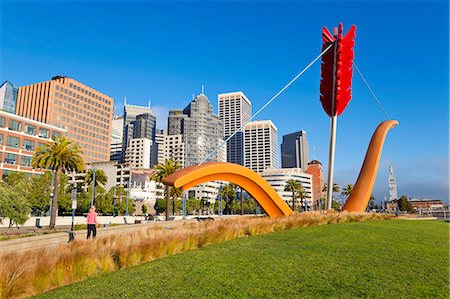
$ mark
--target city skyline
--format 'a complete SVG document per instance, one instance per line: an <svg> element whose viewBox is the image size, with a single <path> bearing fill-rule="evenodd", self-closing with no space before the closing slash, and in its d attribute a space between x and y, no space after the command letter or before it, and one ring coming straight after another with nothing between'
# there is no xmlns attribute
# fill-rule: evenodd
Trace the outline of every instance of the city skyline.
<svg viewBox="0 0 450 299"><path fill-rule="evenodd" d="M374 193L378 201L388 194L388 167L391 163L396 171L399 195L434 198L448 201L448 104L446 100L448 96L448 30L439 17L423 19L424 15L444 14L449 5L439 1L428 4L410 3L405 7L401 3L383 4L384 14L396 16L396 20L384 20L385 25L369 26L380 22L374 18L380 8L375 4L358 4L363 10L360 17L351 19L344 9L355 10L351 4L336 5L336 17L326 13L315 20L304 13L312 10L311 16L319 16L319 6L311 3L256 4L248 3L220 4L191 4L188 12L184 4L177 4L170 15L168 7L160 3L135 3L126 8L120 3L113 4L108 15L96 14L100 21L88 18L90 24L73 31L72 40L87 42L78 48L76 55L69 47L71 40L60 37L58 27L41 42L31 37L25 24L17 25L21 18L35 18L32 4L19 12L19 6L12 3L2 4L9 14L3 17L4 33L2 40L2 81L8 80L18 86L46 80L57 74L66 75L82 82L114 98L116 110L122 110L119 103L125 95L134 103L145 104L150 98L157 117L163 117L168 110L183 105L193 92L197 94L203 83L217 113L216 95L225 92L241 90L251 99L256 110L317 55L320 48L320 30L323 25L331 27L342 21L347 29L353 23L358 26L356 41L356 62L391 116L400 120L400 125L388 136L381 162ZM287 133L304 129L308 132L310 146L317 149L316 158L327 166L329 120L321 109L318 97L319 67L318 63L257 119L271 119L279 129L279 137ZM355 182L371 135L383 116L358 76L354 73L353 98L345 115L339 118L336 160L336 182L342 185ZM115 24L105 36L99 34L98 21L107 22L124 10L134 9L139 5L143 6L136 19L149 26L144 26L153 42L141 42L137 48L129 48L138 35L146 32L142 29L131 35L128 42L114 38ZM209 27L190 21L183 30L186 36L178 34L176 41L170 41L165 37L181 29L174 25L164 28L151 27L163 18L186 18L185 14L192 18L199 15ZM258 22L250 15L241 29L232 24L228 30L221 22L213 22L218 15L229 13L236 6L245 14L257 8ZM412 40L432 29L443 38L438 41L431 40L416 46L416 51L403 52L404 40ZM70 19L80 12L82 5L88 5L92 13L103 5L72 3L73 11L66 10L64 17ZM245 46L213 52L220 39L234 40ZM119 49L106 53L100 49L116 41ZM305 17L289 30L286 25L293 21L296 13ZM38 22L28 22L39 29L48 22L41 15ZM272 10L279 23L263 20ZM88 39L92 34L100 37L97 43ZM429 99L434 99L436 105L423 105ZM295 41L292 34L302 37L302 42ZM427 58L426 63L416 59L419 55ZM182 51L176 49L175 44L184 44ZM188 45L198 45L196 54ZM152 15L147 19L142 16L143 11ZM137 21L127 19L131 28ZM239 64L243 64L238 74L235 69ZM115 84L119 78L123 80L123 84ZM386 44L394 55L387 53ZM158 40L165 46L157 47ZM144 52L149 58L142 60ZM219 32L220 38L211 32ZM277 44L273 48L263 46ZM55 13L56 20L62 17ZM195 32L204 32L199 37ZM118 57L124 58L119 64Z"/></svg>

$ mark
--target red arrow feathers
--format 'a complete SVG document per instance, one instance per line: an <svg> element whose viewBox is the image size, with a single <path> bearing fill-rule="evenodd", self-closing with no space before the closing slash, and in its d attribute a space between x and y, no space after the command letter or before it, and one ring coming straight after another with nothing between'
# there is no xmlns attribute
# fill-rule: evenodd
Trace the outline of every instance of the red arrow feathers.
<svg viewBox="0 0 450 299"><path fill-rule="evenodd" d="M353 48L355 43L354 39L356 35L356 27L354 24L347 33L343 37L343 27L340 23L334 38L325 26L323 29L322 34L323 45L322 43L322 51L326 49L330 44L334 44L322 57L321 71L320 100L325 111L331 118L334 115L339 116L345 109L351 99L351 84L353 68L354 51ZM335 81L333 87L333 79L335 73Z"/></svg>

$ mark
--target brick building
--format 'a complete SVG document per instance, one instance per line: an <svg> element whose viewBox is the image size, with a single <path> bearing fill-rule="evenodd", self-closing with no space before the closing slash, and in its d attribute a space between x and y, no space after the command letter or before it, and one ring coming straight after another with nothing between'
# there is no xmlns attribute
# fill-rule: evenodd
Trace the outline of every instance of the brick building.
<svg viewBox="0 0 450 299"><path fill-rule="evenodd" d="M322 198L325 198L325 193L323 192L324 182L324 178L322 168L322 164L318 161L314 159L310 162L309 162L305 172L312 175L312 190L314 202L313 205L316 209L318 206L318 200Z"/></svg>

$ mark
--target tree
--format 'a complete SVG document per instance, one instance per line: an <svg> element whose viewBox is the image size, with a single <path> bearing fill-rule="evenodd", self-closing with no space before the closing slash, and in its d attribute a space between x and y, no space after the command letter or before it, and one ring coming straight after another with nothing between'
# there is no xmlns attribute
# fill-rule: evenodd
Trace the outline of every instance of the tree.
<svg viewBox="0 0 450 299"><path fill-rule="evenodd" d="M196 213L201 209L200 202L201 202L199 199L195 198L191 198L187 200L186 207L188 215L189 214L193 214L195 211Z"/></svg>
<svg viewBox="0 0 450 299"><path fill-rule="evenodd" d="M372 210L377 208L376 204L375 203L375 197L372 195L371 195L368 203L367 210L368 211L372 211Z"/></svg>
<svg viewBox="0 0 450 299"><path fill-rule="evenodd" d="M244 204L244 190L241 186L240 188L240 205L241 209L240 214L243 215L244 215L245 211Z"/></svg>
<svg viewBox="0 0 450 299"><path fill-rule="evenodd" d="M56 220L56 213L58 206L58 200L60 188L60 174L63 172L75 170L81 172L84 168L84 162L82 156L83 153L80 146L66 137L59 137L57 135L53 141L46 142L43 146L39 147L33 156L32 161L32 168L48 169L53 171L55 175L54 180L54 194L53 198L50 222L50 228L54 228Z"/></svg>
<svg viewBox="0 0 450 299"><path fill-rule="evenodd" d="M100 169L96 169L95 172L95 187L100 186L104 186L107 184L108 178L104 170ZM83 183L87 185L91 185L94 177L94 170L92 169L90 169L86 171L86 174Z"/></svg>
<svg viewBox="0 0 450 299"><path fill-rule="evenodd" d="M244 202L244 207L245 213L249 214L254 213L255 213L256 207L256 203L254 199L250 197Z"/></svg>
<svg viewBox="0 0 450 299"><path fill-rule="evenodd" d="M98 191L103 194L106 190L103 187L107 184L108 178L104 170L100 169L96 169L95 172L94 194L94 198L93 203L97 198L96 194L98 194L97 191ZM90 194L92 194L92 183L94 178L94 169L90 169L86 171L86 174L83 183L89 187L91 192ZM92 195L91 196L91 201L92 199ZM97 209L97 204L96 207Z"/></svg>
<svg viewBox="0 0 450 299"><path fill-rule="evenodd" d="M336 183L333 184L333 188L332 192L335 193L336 191L336 193L340 192L340 188L338 184ZM322 191L325 192L327 192L327 184L324 184Z"/></svg>
<svg viewBox="0 0 450 299"><path fill-rule="evenodd" d="M172 199L172 215L175 215L175 212L178 212L182 207L182 203L179 199L183 196L183 192L182 189L178 188L173 188L171 189Z"/></svg>
<svg viewBox="0 0 450 299"><path fill-rule="evenodd" d="M47 171L40 175L36 175L31 178L31 183L32 185L29 199L32 206L40 211L45 213L49 208L50 193L51 185L51 171Z"/></svg>
<svg viewBox="0 0 450 299"><path fill-rule="evenodd" d="M127 202L126 197L125 199L121 199L123 200L117 204L117 209L119 213L123 215L126 214L126 210ZM133 199L129 198L128 201L128 210L129 214L133 214L135 211L135 207L136 209L135 203Z"/></svg>
<svg viewBox="0 0 450 299"><path fill-rule="evenodd" d="M165 164L158 164L154 166L155 173L153 174L152 179L158 183L163 183L163 179L167 176L175 172L180 169L181 169L181 165L177 162L171 159L166 159L164 163ZM169 212L170 198L170 194L171 190L170 186L166 185L165 189L166 199L166 221L169 221L170 211Z"/></svg>
<svg viewBox="0 0 450 299"><path fill-rule="evenodd" d="M123 186L114 186L105 194L100 197L102 201L101 206L104 205L104 209L103 213L113 213L115 208L117 212L119 203L123 200L125 200L126 202L127 192ZM124 206L126 207L126 203Z"/></svg>
<svg viewBox="0 0 450 299"><path fill-rule="evenodd" d="M148 208L147 207L144 203L141 208L143 215L147 215Z"/></svg>
<svg viewBox="0 0 450 299"><path fill-rule="evenodd" d="M404 195L399 199L398 200L398 207L400 211L406 211L410 213L413 213L414 211L412 204L408 201L408 197Z"/></svg>
<svg viewBox="0 0 450 299"><path fill-rule="evenodd" d="M310 198L310 197L301 184L300 186L296 193L301 202L301 210L303 213L304 203L304 199L306 198Z"/></svg>
<svg viewBox="0 0 450 299"><path fill-rule="evenodd" d="M161 213L165 211L166 211L167 204L165 199L157 199L155 203L154 208L157 213Z"/></svg>
<svg viewBox="0 0 450 299"><path fill-rule="evenodd" d="M332 209L337 210L335 211L339 211L341 210L341 206L339 202L335 200L333 200L332 203Z"/></svg>
<svg viewBox="0 0 450 299"><path fill-rule="evenodd" d="M231 214L232 207L231 206L232 202L231 201L236 198L236 185L232 183L229 183L222 188L220 192L221 192L222 198L225 198L226 203L225 205L224 214Z"/></svg>
<svg viewBox="0 0 450 299"><path fill-rule="evenodd" d="M9 218L9 226L10 228L13 224L20 225L24 224L28 219L29 215L31 211L31 205L25 196L22 189L12 188L10 186L6 186L0 185L0 224L3 218Z"/></svg>
<svg viewBox="0 0 450 299"><path fill-rule="evenodd" d="M64 214L65 213L70 214L72 210L72 204L71 193L72 185L67 183L69 183L69 179L67 175L61 172L60 177L59 197L58 200L58 210L60 214Z"/></svg>
<svg viewBox="0 0 450 299"><path fill-rule="evenodd" d="M333 183L333 186L332 193L338 193L340 192L340 188L338 184L337 183ZM322 191L325 192L327 192L328 188L327 184L324 184ZM336 205L334 202L334 199L332 199L332 205L331 209L335 209L336 210ZM324 200L325 206L326 209L326 204L327 200L326 197ZM340 209L340 205L337 201L337 205L339 208L337 210L341 210Z"/></svg>
<svg viewBox="0 0 450 299"><path fill-rule="evenodd" d="M295 207L296 195L299 190L302 186L300 181L298 180L291 179L287 181L285 186L284 191L291 192L292 192L292 210L295 211Z"/></svg>
<svg viewBox="0 0 450 299"><path fill-rule="evenodd" d="M352 192L354 187L353 184L349 184L345 186L342 191L341 194L347 197L349 197Z"/></svg>

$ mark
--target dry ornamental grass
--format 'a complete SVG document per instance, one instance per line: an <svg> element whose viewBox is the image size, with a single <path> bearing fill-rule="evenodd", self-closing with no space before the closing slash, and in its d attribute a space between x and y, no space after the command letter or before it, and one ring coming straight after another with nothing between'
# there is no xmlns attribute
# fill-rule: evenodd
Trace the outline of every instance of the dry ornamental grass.
<svg viewBox="0 0 450 299"><path fill-rule="evenodd" d="M93 274L101 272L109 272L137 265L157 259L242 237L259 235L303 227L329 224L388 219L392 216L384 214L335 212L309 212L282 218L273 219L266 217L246 217L231 219L223 219L198 223L188 223L173 230L169 231L153 227L126 234L101 237L93 240L78 241L49 249L8 254L0 256L0 298L19 298L40 293L85 279Z"/></svg>

